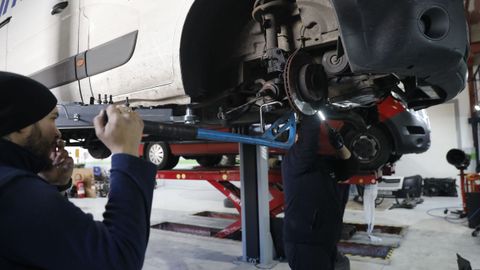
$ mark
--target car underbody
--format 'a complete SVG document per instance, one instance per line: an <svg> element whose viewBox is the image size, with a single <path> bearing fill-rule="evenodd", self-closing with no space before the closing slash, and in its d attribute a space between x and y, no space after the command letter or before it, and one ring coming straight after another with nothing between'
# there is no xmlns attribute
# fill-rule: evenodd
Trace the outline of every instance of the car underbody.
<svg viewBox="0 0 480 270"><path fill-rule="evenodd" d="M466 59L468 52L468 41L462 3L441 0L409 2L395 1L372 1L368 2L316 0L303 1L271 0L252 1L195 1L184 24L180 54L183 80L185 91L192 99L192 108L199 109L205 122L221 120L228 123L257 121L260 108L266 113L292 108L300 114L313 114L322 107L328 107L334 110L348 110L358 107L372 106L392 94L410 108L419 109L444 102L452 98L465 87Z"/></svg>

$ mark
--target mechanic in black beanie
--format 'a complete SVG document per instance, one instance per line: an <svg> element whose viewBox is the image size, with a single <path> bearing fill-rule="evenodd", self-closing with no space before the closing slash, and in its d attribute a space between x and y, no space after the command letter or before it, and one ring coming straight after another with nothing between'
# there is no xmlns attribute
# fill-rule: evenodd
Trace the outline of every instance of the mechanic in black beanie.
<svg viewBox="0 0 480 270"><path fill-rule="evenodd" d="M57 99L46 87L34 80L17 74L5 72L0 72L0 93L3 98L0 101L0 145L2 149L12 144L7 135L21 130L36 123L56 110ZM73 160L68 156L68 152L64 148L64 142L60 139L61 135L57 128L51 129L41 135L50 135L48 141L40 136L38 126L34 125L34 133L29 139L29 143L23 146L26 150L33 153L36 157L34 172L38 174L51 184L56 186L60 191L64 191L71 186L71 175L73 167ZM9 151L2 151L2 156L6 155L10 156ZM55 111L54 116L59 114Z"/></svg>
<svg viewBox="0 0 480 270"><path fill-rule="evenodd" d="M125 107L111 105L94 119L95 134L113 152L110 179L110 194L105 213L103 222L94 221L92 216L83 212L59 193L56 186L67 183L72 174L73 162L64 147L60 132L55 123L59 113L56 105L57 100L47 87L29 78L16 74L0 71L0 250L0 269L142 269L149 236L150 216L156 170L156 166L143 160L138 157L138 147L142 137L143 123L138 114Z"/></svg>
<svg viewBox="0 0 480 270"><path fill-rule="evenodd" d="M0 91L1 97L0 104L0 138L14 131L19 130L36 122L43 118L53 110L57 104L57 100L53 94L43 85L35 81L22 76L11 73L4 72L0 72Z"/></svg>
<svg viewBox="0 0 480 270"><path fill-rule="evenodd" d="M338 132L327 126L330 144L336 151L337 157L320 155L320 131L321 121L317 114L312 116L304 116L299 125L298 132L298 139L287 153L282 163L282 174L285 199L285 210L283 235L286 255L291 270L333 270L337 259L337 244L340 239L343 220L343 214L348 193L348 186L339 185L337 182L347 180L358 170L358 161L344 145L342 136ZM345 269L349 268L348 262Z"/></svg>

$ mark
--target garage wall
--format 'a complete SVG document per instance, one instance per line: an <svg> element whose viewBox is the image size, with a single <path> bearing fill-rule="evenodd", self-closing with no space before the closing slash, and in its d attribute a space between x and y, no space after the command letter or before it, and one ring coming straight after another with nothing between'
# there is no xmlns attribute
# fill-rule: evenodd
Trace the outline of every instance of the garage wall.
<svg viewBox="0 0 480 270"><path fill-rule="evenodd" d="M449 177L456 178L458 172L452 165L448 164L445 157L447 152L452 148L459 148L469 153L474 152L471 128L468 123L469 113L469 103L468 90L465 90L455 99L447 103L431 107L427 109L431 124L432 131L431 136L431 147L427 152L420 154L413 154L405 155L397 162L396 169L396 175L403 176L407 176L419 174L423 177L433 177L440 178ZM473 162L470 169L474 169Z"/></svg>

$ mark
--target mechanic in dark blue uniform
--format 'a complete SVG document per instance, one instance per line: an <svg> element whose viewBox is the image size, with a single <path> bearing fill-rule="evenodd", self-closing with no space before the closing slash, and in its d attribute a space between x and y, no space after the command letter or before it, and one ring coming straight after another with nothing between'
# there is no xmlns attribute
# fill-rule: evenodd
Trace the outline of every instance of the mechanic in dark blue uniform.
<svg viewBox="0 0 480 270"><path fill-rule="evenodd" d="M51 270L100 269L142 269L149 235L150 214L156 170L155 166L138 158L138 146L142 137L143 123L138 114L125 107L117 106L110 106L96 117L94 123L97 136L113 153L111 168L111 188L103 222L94 221L92 216L83 212L60 194L54 185L65 185L71 177L73 162L58 141L61 135L54 123L59 114L56 106L57 100L46 87L26 77L5 72L0 72L0 164L0 269L47 269Z"/></svg>
<svg viewBox="0 0 480 270"><path fill-rule="evenodd" d="M297 141L289 150L282 164L282 172L285 200L284 235L285 253L292 270L303 270L334 269L335 260L337 255L336 245L340 239L343 214L348 189L340 186L337 182L347 180L358 169L358 162L344 145L341 135L329 127L329 135L330 143L337 151L338 158L319 155L320 127L320 118L315 115L304 117L299 125Z"/></svg>

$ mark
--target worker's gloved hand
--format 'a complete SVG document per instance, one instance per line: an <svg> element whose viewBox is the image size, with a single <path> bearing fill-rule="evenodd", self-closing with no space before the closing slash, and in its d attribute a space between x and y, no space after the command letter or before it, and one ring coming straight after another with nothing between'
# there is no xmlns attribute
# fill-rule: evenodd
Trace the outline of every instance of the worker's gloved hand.
<svg viewBox="0 0 480 270"><path fill-rule="evenodd" d="M344 145L344 141L343 138L339 132L338 132L334 129L330 127L328 127L328 129L329 141L333 148L334 148L337 150L341 149Z"/></svg>

